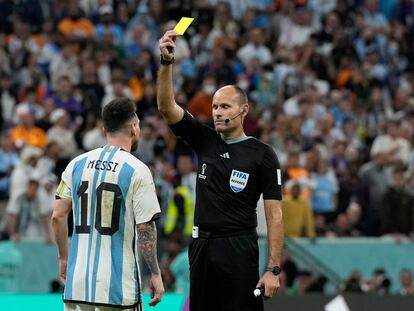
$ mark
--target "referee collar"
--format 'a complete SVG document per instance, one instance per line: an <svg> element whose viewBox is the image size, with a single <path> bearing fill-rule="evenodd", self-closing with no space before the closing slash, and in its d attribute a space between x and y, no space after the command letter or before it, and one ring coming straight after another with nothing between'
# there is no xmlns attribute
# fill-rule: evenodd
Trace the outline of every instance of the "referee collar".
<svg viewBox="0 0 414 311"><path fill-rule="evenodd" d="M233 138L227 139L223 139L225 138L221 137L223 141L227 144L233 144L241 142L246 140L252 138L251 136L242 136L240 137Z"/></svg>

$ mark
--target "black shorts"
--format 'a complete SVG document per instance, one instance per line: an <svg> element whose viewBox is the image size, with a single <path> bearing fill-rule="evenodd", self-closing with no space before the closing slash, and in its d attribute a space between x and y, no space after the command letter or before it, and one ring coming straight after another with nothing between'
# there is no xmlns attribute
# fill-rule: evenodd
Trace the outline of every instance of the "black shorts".
<svg viewBox="0 0 414 311"><path fill-rule="evenodd" d="M257 242L258 238L254 231L242 235L226 237L203 238L201 233L199 238L193 239L189 248L190 272L190 311L263 311L263 299L260 297L256 298L253 294L253 292L259 279L258 264L258 246Z"/></svg>

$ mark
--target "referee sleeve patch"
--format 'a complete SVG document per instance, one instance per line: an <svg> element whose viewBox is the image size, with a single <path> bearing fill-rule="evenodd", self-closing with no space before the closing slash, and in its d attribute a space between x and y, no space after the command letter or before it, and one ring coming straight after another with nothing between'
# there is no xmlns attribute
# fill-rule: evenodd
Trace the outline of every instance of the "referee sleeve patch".
<svg viewBox="0 0 414 311"><path fill-rule="evenodd" d="M279 169L277 169L277 183L278 185L282 185L281 174L281 170Z"/></svg>

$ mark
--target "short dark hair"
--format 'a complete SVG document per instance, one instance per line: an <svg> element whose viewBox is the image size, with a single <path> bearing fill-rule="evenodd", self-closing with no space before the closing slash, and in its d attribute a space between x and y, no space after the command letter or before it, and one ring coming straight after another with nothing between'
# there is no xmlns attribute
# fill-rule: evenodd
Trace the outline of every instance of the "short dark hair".
<svg viewBox="0 0 414 311"><path fill-rule="evenodd" d="M236 85L232 85L232 86L238 94L240 99L240 105L247 104L248 104L248 98L246 93L243 89Z"/></svg>
<svg viewBox="0 0 414 311"><path fill-rule="evenodd" d="M108 133L113 133L118 131L124 128L132 119L136 117L136 107L134 103L131 99L123 97L115 99L110 102L104 107L102 115L103 125L105 129Z"/></svg>

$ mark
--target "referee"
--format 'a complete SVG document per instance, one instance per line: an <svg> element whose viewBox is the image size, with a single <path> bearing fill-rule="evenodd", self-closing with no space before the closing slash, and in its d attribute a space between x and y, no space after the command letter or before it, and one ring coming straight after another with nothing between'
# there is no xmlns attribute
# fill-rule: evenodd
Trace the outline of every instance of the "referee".
<svg viewBox="0 0 414 311"><path fill-rule="evenodd" d="M254 296L252 291L257 287L264 287L264 299L272 298L279 287L280 260L283 243L283 229L281 203L281 175L278 159L271 147L254 138L245 135L243 129L243 121L249 110L247 97L243 90L235 86L225 86L216 91L213 98L212 108L215 130L202 124L176 104L174 99L172 78L176 33L168 30L159 41L161 55L157 86L157 102L159 110L166 120L174 134L183 138L196 151L198 158L198 165L193 236L189 249L190 271L190 310L195 311L213 310L234 311L239 310L250 311L263 310L263 300ZM266 271L260 279L258 269L258 251L256 227L257 223L256 208L259 197L263 194L268 233L268 261Z"/></svg>

